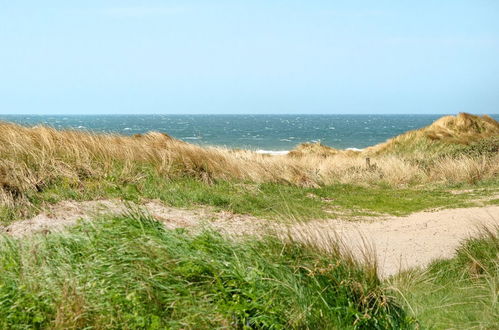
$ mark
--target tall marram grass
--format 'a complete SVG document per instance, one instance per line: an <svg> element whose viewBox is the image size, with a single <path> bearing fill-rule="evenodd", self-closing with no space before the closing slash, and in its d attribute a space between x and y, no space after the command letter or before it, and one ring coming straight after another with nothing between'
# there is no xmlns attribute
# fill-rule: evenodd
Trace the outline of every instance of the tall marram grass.
<svg viewBox="0 0 499 330"><path fill-rule="evenodd" d="M272 236L240 239L236 242L209 231L198 234L168 230L161 224L140 213L121 217L97 219L72 228L65 233L32 236L29 240L0 237L0 328L50 328L73 329L90 328L101 329L228 328L303 329L336 328L397 329L411 327L412 321L384 290L375 270L332 248L327 253L318 251L304 243L280 240Z"/></svg>
<svg viewBox="0 0 499 330"><path fill-rule="evenodd" d="M65 181L70 184L77 184L88 179L97 180L113 180L117 182L141 182L151 171L163 178L175 178L181 176L195 177L208 182L215 180L246 180L254 182L275 182L306 186L317 186L340 182L369 184L383 182L395 185L415 183L464 181L470 182L495 176L499 173L499 155L493 154L487 157L469 157L463 154L458 157L448 157L440 161L419 163L411 159L396 155L372 156L372 166L367 168L363 154L341 153L329 156L310 154L297 157L261 155L253 152L210 147L204 148L182 142L160 133L152 133L131 137L71 131L61 131L41 126L30 128L0 122L0 197L3 203L12 203L13 199L22 200L26 191L40 191L53 182ZM426 155L420 155L424 160Z"/></svg>

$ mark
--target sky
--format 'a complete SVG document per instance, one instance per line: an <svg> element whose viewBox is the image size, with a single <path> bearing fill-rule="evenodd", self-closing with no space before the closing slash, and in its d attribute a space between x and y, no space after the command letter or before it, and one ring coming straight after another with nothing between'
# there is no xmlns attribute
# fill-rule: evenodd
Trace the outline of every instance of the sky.
<svg viewBox="0 0 499 330"><path fill-rule="evenodd" d="M460 112L498 114L499 110L499 0L382 1L294 1L290 0L212 1L123 1L50 1L0 0L0 114L206 114L210 113L299 114L315 113L328 114L450 114Z"/></svg>

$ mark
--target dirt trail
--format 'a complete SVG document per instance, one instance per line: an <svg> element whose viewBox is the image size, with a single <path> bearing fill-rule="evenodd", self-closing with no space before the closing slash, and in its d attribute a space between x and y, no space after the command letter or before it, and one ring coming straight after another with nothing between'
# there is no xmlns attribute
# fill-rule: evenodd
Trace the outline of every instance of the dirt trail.
<svg viewBox="0 0 499 330"><path fill-rule="evenodd" d="M155 218L164 223L167 228L198 228L209 226L229 235L258 234L271 229L283 235L290 235L297 239L305 239L326 249L330 238L338 237L356 254L362 254L366 244L374 249L378 262L380 275L384 277L394 274L401 270L419 266L425 266L435 259L451 257L461 241L475 234L480 226L499 226L499 206L490 206L459 209L452 209L429 212L420 212L404 217L369 218L363 221L318 220L300 224L284 225L245 215L238 215L227 212L215 212L208 208L190 210L167 207L154 200L141 206ZM0 230L16 237L22 237L37 232L50 232L60 230L75 223L80 219L89 220L96 215L105 214L119 214L127 211L127 206L119 200L105 200L101 201L77 202L67 201L51 206L48 211L33 218L16 222Z"/></svg>

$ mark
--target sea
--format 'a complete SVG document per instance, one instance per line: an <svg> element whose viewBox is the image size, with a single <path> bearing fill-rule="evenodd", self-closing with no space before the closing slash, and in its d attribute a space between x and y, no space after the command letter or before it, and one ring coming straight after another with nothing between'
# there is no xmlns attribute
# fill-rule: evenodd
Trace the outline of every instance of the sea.
<svg viewBox="0 0 499 330"><path fill-rule="evenodd" d="M204 146L211 145L254 150L263 153L278 154L285 153L302 142L320 142L331 147L345 149L361 149L384 141L402 133L429 125L443 115L0 115L0 120L31 126L42 124L61 129L70 129L103 133L115 133L127 135L140 134L150 131L162 132L184 141ZM494 119L499 120L499 115L493 115Z"/></svg>

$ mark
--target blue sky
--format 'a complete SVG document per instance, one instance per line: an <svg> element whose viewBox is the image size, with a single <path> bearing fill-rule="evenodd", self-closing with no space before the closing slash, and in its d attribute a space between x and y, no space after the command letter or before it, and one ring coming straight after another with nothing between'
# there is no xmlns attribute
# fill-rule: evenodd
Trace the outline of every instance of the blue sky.
<svg viewBox="0 0 499 330"><path fill-rule="evenodd" d="M455 113L461 111L476 113L499 113L499 0L382 1L147 1L46 1L0 0L0 114L218 113Z"/></svg>

